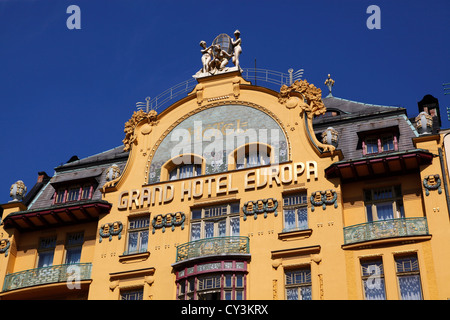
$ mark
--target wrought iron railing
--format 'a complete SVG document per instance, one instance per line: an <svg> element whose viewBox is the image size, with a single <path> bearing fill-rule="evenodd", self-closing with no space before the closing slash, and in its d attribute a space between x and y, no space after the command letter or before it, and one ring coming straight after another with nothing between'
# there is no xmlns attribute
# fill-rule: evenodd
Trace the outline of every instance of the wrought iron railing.
<svg viewBox="0 0 450 320"><path fill-rule="evenodd" d="M67 282L73 284L73 281L91 280L91 273L92 263L80 263L78 264L67 264L44 267L32 269L6 275L3 287L3 292L7 291L34 286L55 283Z"/></svg>
<svg viewBox="0 0 450 320"><path fill-rule="evenodd" d="M227 237L215 237L192 241L181 245L177 246L177 254L176 261L179 262L188 259L212 255L233 254L249 254L249 237L231 236Z"/></svg>
<svg viewBox="0 0 450 320"><path fill-rule="evenodd" d="M349 244L368 241L388 238L401 237L424 235L428 235L428 226L426 217L420 217L416 218L406 218L383 220L365 223L344 227L344 244Z"/></svg>
<svg viewBox="0 0 450 320"><path fill-rule="evenodd" d="M253 85L257 85L257 81L263 82L267 84L275 85L277 91L283 85L289 85L293 82L302 78L304 70L300 69L294 72L294 69L289 69L288 73L281 72L267 69L253 68L244 68L242 71L242 77L248 81L254 81ZM192 78L171 87L153 98L147 98L149 101L136 103L137 110L143 110L147 112L151 109L161 112L164 108L170 104L172 100L177 99L194 89L198 82L193 78Z"/></svg>

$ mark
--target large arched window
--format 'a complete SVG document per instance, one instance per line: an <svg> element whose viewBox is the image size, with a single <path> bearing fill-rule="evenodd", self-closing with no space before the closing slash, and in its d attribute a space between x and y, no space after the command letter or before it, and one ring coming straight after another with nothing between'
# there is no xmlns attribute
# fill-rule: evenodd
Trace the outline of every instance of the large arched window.
<svg viewBox="0 0 450 320"><path fill-rule="evenodd" d="M161 168L161 181L174 180L182 179L187 178L199 176L203 174L204 170L204 162L203 158L197 155L191 154L184 154L171 159L164 164Z"/></svg>
<svg viewBox="0 0 450 320"><path fill-rule="evenodd" d="M271 163L272 155L272 149L269 145L261 143L252 143L244 145L238 148L230 155L229 160L229 169L239 169L255 167L260 166L267 165Z"/></svg>
<svg viewBox="0 0 450 320"><path fill-rule="evenodd" d="M201 165L199 164L184 164L176 167L169 172L169 180L174 180L186 178L193 177L201 175Z"/></svg>

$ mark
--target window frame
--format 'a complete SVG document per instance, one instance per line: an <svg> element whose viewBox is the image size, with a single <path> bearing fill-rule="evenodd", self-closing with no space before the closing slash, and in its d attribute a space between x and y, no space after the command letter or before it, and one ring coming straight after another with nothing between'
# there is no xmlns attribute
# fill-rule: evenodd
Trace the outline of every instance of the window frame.
<svg viewBox="0 0 450 320"><path fill-rule="evenodd" d="M364 205L366 216L366 221L369 222L405 218L405 213L404 206L403 195L401 191L401 185L389 185L391 186L380 187L368 189L363 189L363 195ZM390 203L392 208L392 218L388 219L380 219L378 213L378 209L377 205L388 204L386 203ZM376 191L388 190L389 188L393 196L389 198L377 199L376 200L374 195ZM368 199L368 192L370 192L370 199Z"/></svg>
<svg viewBox="0 0 450 320"><path fill-rule="evenodd" d="M92 199L94 191L94 185L91 183L86 183L82 184L78 184L70 185L62 187L55 189L53 200L53 205L56 205L68 203L72 203L80 201L88 200ZM69 199L70 196L72 191L77 193L76 199Z"/></svg>
<svg viewBox="0 0 450 320"><path fill-rule="evenodd" d="M58 236L55 235L51 236L39 238L38 251L36 262L36 267L38 268L49 267L53 266L54 258L54 254L56 246L57 237ZM46 265L41 265L42 260L47 254L52 256L51 257L52 262L50 264ZM45 244L47 241L48 245Z"/></svg>
<svg viewBox="0 0 450 320"><path fill-rule="evenodd" d="M282 194L283 204L283 228L282 232L288 232L295 231L308 230L309 228L308 200L307 191L306 190L294 193ZM286 222L286 214L288 210L294 210L295 226L288 228ZM300 209L305 211L306 215L306 227L300 225L299 212ZM296 197L300 197L297 201L293 201ZM290 202L286 203L286 201L287 200Z"/></svg>
<svg viewBox="0 0 450 320"><path fill-rule="evenodd" d="M285 300L288 300L288 290L297 289L297 297L301 297L303 299L296 299L299 300L305 300L302 294L302 288L309 288L310 297L312 301L312 274L311 267L308 263L308 265L299 266L296 268L292 268L284 269L284 288ZM305 279L307 281L309 277L309 281L298 282L288 283L288 273L294 273L296 272L307 272ZM305 299L308 300L310 299Z"/></svg>
<svg viewBox="0 0 450 320"><path fill-rule="evenodd" d="M393 132L383 132L385 133L374 134L370 134L364 135L362 141L362 145L363 155L369 155L367 156L386 153L398 151L398 134ZM388 137L392 137L392 148L385 150L384 145L384 140ZM374 141L376 142L369 145L376 145L377 150L369 152L368 145L368 141ZM391 141L391 139L388 140Z"/></svg>
<svg viewBox="0 0 450 320"><path fill-rule="evenodd" d="M129 217L128 222L127 234L126 249L123 255L128 255L142 253L148 251L150 230L150 215L141 215L139 216ZM137 234L137 244L135 250L130 250L130 244L131 234ZM132 227L133 223L140 220L143 224L136 227ZM146 240L145 249L142 242L144 233L146 233Z"/></svg>
<svg viewBox="0 0 450 320"><path fill-rule="evenodd" d="M394 256L395 268L396 276L397 280L397 284L399 299L404 300L402 297L402 293L401 288L400 279L413 276L418 279L420 299L418 300L424 300L423 292L423 288L421 276L419 260L417 255L414 251L414 253ZM411 270L405 271L399 271L399 265L398 267L399 260L406 260L408 259L410 260L414 259L417 265L417 268L414 268L412 263L411 266ZM416 300L418 299L413 299Z"/></svg>
<svg viewBox="0 0 450 320"><path fill-rule="evenodd" d="M124 289L120 290L120 300L143 300L144 294L144 287L135 287L137 288ZM131 295L138 298L139 299L126 299L127 296L131 297Z"/></svg>
<svg viewBox="0 0 450 320"><path fill-rule="evenodd" d="M382 300L386 300L386 284L385 280L383 260L381 256L377 256L379 257L363 258L360 261L360 265L362 285L363 295L364 300L375 300L373 299L369 299L367 298L366 285L367 281L373 276L376 276L380 278L382 282L384 299L380 299ZM369 265L367 266L377 265L381 265L380 272L378 275L377 273L371 274L367 274L367 272L363 269L367 268L369 268L362 265Z"/></svg>
<svg viewBox="0 0 450 320"><path fill-rule="evenodd" d="M235 202L225 203L202 207L197 207L191 208L190 235L189 234L190 241L202 240L215 237L238 236L240 235L240 206L238 201ZM206 225L212 223L213 223L213 237L206 237L207 234ZM193 236L193 226L199 225L200 230L199 237L194 239ZM237 218L239 234L234 233L232 224ZM225 206L226 208L224 214L216 213L207 211L221 208L222 211ZM225 235L220 235L221 222L225 222ZM194 214L200 214L200 217L195 217Z"/></svg>
<svg viewBox="0 0 450 320"><path fill-rule="evenodd" d="M228 159L228 170L238 170L266 166L274 163L274 154L272 146L268 144L260 142L254 142L252 143L248 143L237 148L229 154ZM258 164L249 166L248 164L250 153L253 151L256 151L258 156ZM265 151L266 155L265 159L268 159L268 163L261 163L262 156L264 156L260 153ZM245 163L240 164L242 158Z"/></svg>
<svg viewBox="0 0 450 320"><path fill-rule="evenodd" d="M65 264L75 264L80 263L81 259L82 250L84 241L84 231L81 231L77 232L72 232L67 234L66 237L65 252L65 256L64 258ZM79 262L71 263L67 261L69 255L68 252L71 250L76 250L79 249L79 255L80 257L78 261ZM72 244L71 241L71 237L77 237L75 236L80 236L77 238L81 238L81 240L79 239L75 240Z"/></svg>

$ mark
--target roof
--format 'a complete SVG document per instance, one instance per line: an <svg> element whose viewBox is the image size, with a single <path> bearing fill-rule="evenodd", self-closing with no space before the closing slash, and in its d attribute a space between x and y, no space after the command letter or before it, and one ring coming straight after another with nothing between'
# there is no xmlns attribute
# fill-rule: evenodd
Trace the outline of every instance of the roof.
<svg viewBox="0 0 450 320"><path fill-rule="evenodd" d="M339 142L337 149L341 150L345 160L357 159L363 157L362 142L363 133L373 132L385 130L398 134L398 151L402 151L414 149L412 138L417 137L417 132L407 117L406 109L401 107L374 105L328 96L323 101L328 111L335 111L339 113L338 115L326 117L319 117L314 119L313 124L314 130L316 135L321 142L321 133L329 127L333 127L339 133Z"/></svg>

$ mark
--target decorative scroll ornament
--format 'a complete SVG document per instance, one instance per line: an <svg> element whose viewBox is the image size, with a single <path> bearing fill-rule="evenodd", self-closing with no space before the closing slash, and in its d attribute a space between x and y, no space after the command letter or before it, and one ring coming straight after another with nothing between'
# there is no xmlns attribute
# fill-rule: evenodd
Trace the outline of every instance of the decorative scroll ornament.
<svg viewBox="0 0 450 320"><path fill-rule="evenodd" d="M430 190L438 190L439 195L440 194L442 193L441 186L441 180L439 174L434 174L436 175L429 175L424 178L423 183L425 190L426 196L428 196Z"/></svg>
<svg viewBox="0 0 450 320"><path fill-rule="evenodd" d="M316 206L317 207L322 206L322 209L325 210L327 205L332 205L336 208L338 207L337 200L337 193L335 190L329 189L330 190L321 191L317 191L312 193L310 199L311 205L311 211L314 211Z"/></svg>
<svg viewBox="0 0 450 320"><path fill-rule="evenodd" d="M171 227L172 231L174 231L176 226L181 226L181 229L184 230L185 214L182 212L177 212L175 213L169 213L165 215L160 214L155 216L152 221L153 231L152 229L152 234L154 234L156 230L161 228L163 233L165 232L165 228L167 227Z"/></svg>
<svg viewBox="0 0 450 320"><path fill-rule="evenodd" d="M0 253L5 253L5 257L9 256L8 255L9 250L10 246L10 241L7 239L1 239L0 242Z"/></svg>
<svg viewBox="0 0 450 320"><path fill-rule="evenodd" d="M263 199L255 201L249 201L244 204L243 209L244 214L243 218L245 222L246 220L248 215L253 215L255 220L257 219L258 214L264 213L264 218L267 218L267 214L273 212L274 212L274 216L277 216L278 201L277 200L272 198L267 198L269 199Z"/></svg>
<svg viewBox="0 0 450 320"><path fill-rule="evenodd" d="M132 144L136 141L137 137L135 133L135 129L140 122L147 119L148 125L142 131L143 134L148 134L152 131L151 127L156 125L160 122L157 119L157 112L154 110L150 110L148 113L142 110L135 111L132 116L130 120L125 123L124 134L125 132L125 138L123 141L124 147L124 151L127 151L131 149Z"/></svg>
<svg viewBox="0 0 450 320"><path fill-rule="evenodd" d="M22 201L24 197L27 192L27 188L22 180L20 180L12 185L11 184L10 192L10 196L13 200L11 201Z"/></svg>
<svg viewBox="0 0 450 320"><path fill-rule="evenodd" d="M322 92L320 88L316 88L313 84L309 84L306 80L297 80L289 86L285 85L281 86L278 99L279 103L290 109L300 108L300 116L306 115L305 120L307 126L306 129L307 130L311 140L317 147L322 149L323 152L328 151L333 152L336 148L335 146L318 141L314 134L312 123L313 117L325 114L326 108L321 98Z"/></svg>
<svg viewBox="0 0 450 320"><path fill-rule="evenodd" d="M321 115L325 113L326 109L321 98L322 92L320 88L316 88L313 84L309 84L306 80L297 80L289 86L283 85L280 89L279 98L279 102L285 105L289 109L299 106L301 110L301 114L306 113L308 118L312 119L315 116ZM300 93L303 98L303 101L294 95L290 94L294 92Z"/></svg>
<svg viewBox="0 0 450 320"><path fill-rule="evenodd" d="M115 221L117 222L103 224L100 228L99 233L100 237L99 241L100 243L102 242L102 238L109 238L109 242L110 241L112 240L112 236L116 236L117 234L119 241L121 238L121 233L123 229L123 223L119 221Z"/></svg>

